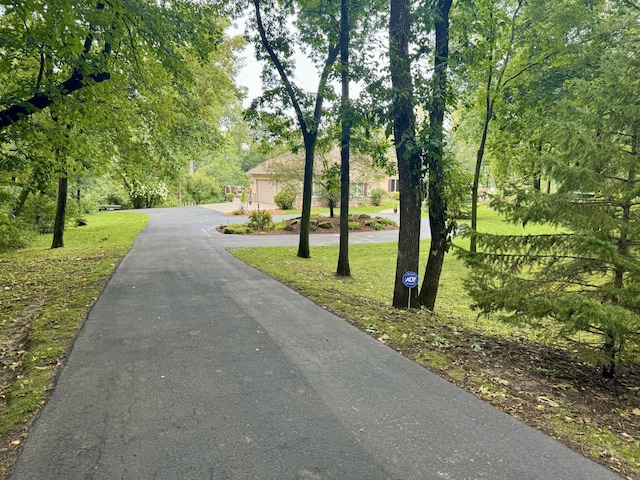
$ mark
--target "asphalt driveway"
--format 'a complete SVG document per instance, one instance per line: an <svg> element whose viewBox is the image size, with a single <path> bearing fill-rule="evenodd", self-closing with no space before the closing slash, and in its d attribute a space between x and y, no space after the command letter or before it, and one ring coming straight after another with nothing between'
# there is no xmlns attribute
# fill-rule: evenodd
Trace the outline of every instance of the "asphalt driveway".
<svg viewBox="0 0 640 480"><path fill-rule="evenodd" d="M35 424L12 475L13 480L121 479L125 480L230 479L296 480L301 479L368 480L386 479L589 480L620 479L616 475L420 367L286 287L233 258L225 248L234 245L298 243L294 236L254 237L224 236L214 228L228 219L213 209L189 208L149 210L151 220L117 270L88 317L49 400ZM382 234L352 235L353 243L386 240ZM312 245L337 243L337 236L313 236Z"/></svg>

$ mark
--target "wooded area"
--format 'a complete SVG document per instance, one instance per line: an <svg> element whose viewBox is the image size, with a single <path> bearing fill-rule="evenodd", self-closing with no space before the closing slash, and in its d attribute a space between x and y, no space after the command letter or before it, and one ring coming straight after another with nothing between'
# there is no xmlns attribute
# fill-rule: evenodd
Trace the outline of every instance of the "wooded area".
<svg viewBox="0 0 640 480"><path fill-rule="evenodd" d="M335 0L255 0L238 2L62 1L51 4L37 1L1 2L0 8L0 250L20 248L35 234L53 234L52 248L63 247L64 223L75 222L102 204L139 208L223 201L225 185L247 186L246 171L284 149L305 149L305 167L299 257L310 258L309 229L315 150L332 144L342 146L341 218L347 218L349 203L348 152L366 153L378 164L398 169L401 215L393 306L421 306L435 310L443 261L458 223L469 216L469 249L455 248L471 268L468 287L480 312L548 327L573 343L610 378L626 356L637 354L640 324L640 179L637 165L640 129L640 5L634 0L606 1L434 0L430 2ZM478 202L488 202L513 222L550 224L556 233L533 236L498 236L483 231L477 220ZM240 52L248 41L254 44L263 69L263 94L243 110L243 90L235 85ZM432 240L419 294L402 286L402 274L419 270L419 228L422 209L428 210ZM318 88L310 93L296 84L295 51L303 52L317 67ZM345 228L337 271L341 276L349 276L348 232ZM246 38L231 38L224 32L233 20L246 21Z"/></svg>

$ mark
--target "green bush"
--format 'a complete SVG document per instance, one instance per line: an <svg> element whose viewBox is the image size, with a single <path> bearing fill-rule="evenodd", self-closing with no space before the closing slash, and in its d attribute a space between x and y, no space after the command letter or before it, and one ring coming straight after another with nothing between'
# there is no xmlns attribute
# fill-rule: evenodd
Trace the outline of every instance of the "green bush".
<svg viewBox="0 0 640 480"><path fill-rule="evenodd" d="M272 224L272 218L271 214L267 211L253 211L249 216L248 227L252 229L262 231L268 229Z"/></svg>
<svg viewBox="0 0 640 480"><path fill-rule="evenodd" d="M246 224L228 224L223 227L223 233L228 234L247 234L252 233L252 229L248 228Z"/></svg>
<svg viewBox="0 0 640 480"><path fill-rule="evenodd" d="M104 201L99 203L102 203L100 204L115 205L120 205L124 207L124 206L128 204L128 201L124 199L121 195L114 193L108 193L105 198L104 196Z"/></svg>
<svg viewBox="0 0 640 480"><path fill-rule="evenodd" d="M397 227L397 223L392 219L385 217L376 217L376 220L381 223L385 225Z"/></svg>
<svg viewBox="0 0 640 480"><path fill-rule="evenodd" d="M234 193L230 192L229 191L226 195L226 201L229 202L233 202L235 198L235 197Z"/></svg>
<svg viewBox="0 0 640 480"><path fill-rule="evenodd" d="M197 172L191 176L190 176L185 186L186 190L195 203L198 204L217 202L222 199L222 187L218 181L218 180L201 172Z"/></svg>
<svg viewBox="0 0 640 480"><path fill-rule="evenodd" d="M274 197L274 201L279 208L283 210L291 210L297 197L296 192L289 188L285 188L278 193Z"/></svg>
<svg viewBox="0 0 640 480"><path fill-rule="evenodd" d="M14 250L26 247L34 235L34 231L23 223L15 219L11 219L0 212L0 252L5 252L10 250Z"/></svg>
<svg viewBox="0 0 640 480"><path fill-rule="evenodd" d="M384 189L380 188L374 188L371 192L370 196L372 205L377 206L379 206L386 195L387 193Z"/></svg>

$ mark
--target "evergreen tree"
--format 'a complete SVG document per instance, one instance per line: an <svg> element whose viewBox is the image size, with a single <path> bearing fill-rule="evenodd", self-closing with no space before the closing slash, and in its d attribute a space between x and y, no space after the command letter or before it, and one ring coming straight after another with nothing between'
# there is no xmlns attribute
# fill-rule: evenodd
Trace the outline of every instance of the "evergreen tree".
<svg viewBox="0 0 640 480"><path fill-rule="evenodd" d="M462 253L473 272L467 285L478 308L485 313L508 311L512 320L521 320L537 325L555 323L557 333L575 343L590 360L601 365L604 377L612 377L628 343L638 343L640 330L640 170L638 166L640 139L640 106L636 100L640 95L640 85L638 81L640 41L637 33L640 11L625 6L607 6L598 17L599 23L571 41L580 44L580 55L575 57L571 69L579 74L567 79L556 93L554 106L545 110L544 135L546 141L545 154L536 159L554 182L555 191L549 195L529 186L514 185L492 204L513 221L547 223L559 227L558 233L530 236L504 236L477 234L479 253Z"/></svg>

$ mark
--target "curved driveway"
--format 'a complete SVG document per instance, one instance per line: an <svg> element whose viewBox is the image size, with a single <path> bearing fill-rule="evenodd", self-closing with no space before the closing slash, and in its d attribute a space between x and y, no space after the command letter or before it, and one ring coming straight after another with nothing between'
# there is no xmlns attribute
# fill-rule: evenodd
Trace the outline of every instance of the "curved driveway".
<svg viewBox="0 0 640 480"><path fill-rule="evenodd" d="M619 477L427 371L284 286L233 258L224 248L234 244L297 243L297 237L234 237L217 234L215 226L227 220L220 213L197 207L149 211L151 220L115 273L87 319L50 398L34 426L10 479L19 480L123 479L128 480L235 479L294 480L300 479L375 480L381 479L606 480ZM352 236L354 243L381 239L360 233ZM312 246L328 238L312 236Z"/></svg>

